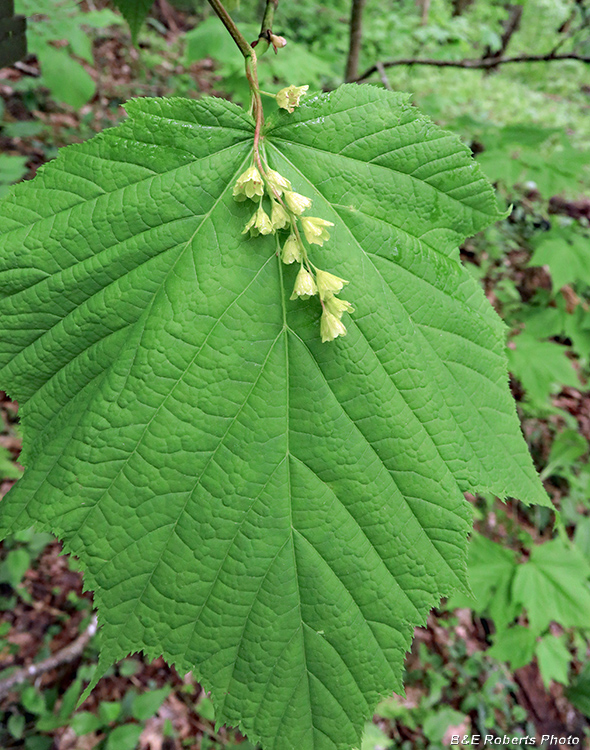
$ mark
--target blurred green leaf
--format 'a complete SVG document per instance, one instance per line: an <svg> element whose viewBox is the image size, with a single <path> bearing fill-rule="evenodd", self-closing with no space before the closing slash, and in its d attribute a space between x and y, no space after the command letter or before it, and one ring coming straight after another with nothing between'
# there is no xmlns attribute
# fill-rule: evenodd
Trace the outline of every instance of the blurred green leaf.
<svg viewBox="0 0 590 750"><path fill-rule="evenodd" d="M509 663L512 670L518 669L531 662L534 654L536 640L535 633L529 628L517 624L516 626L506 629L496 634L492 647L485 651L487 655L500 661L504 661Z"/></svg>
<svg viewBox="0 0 590 750"><path fill-rule="evenodd" d="M570 468L574 462L587 452L588 448L588 441L578 432L571 429L566 429L561 432L557 433L552 444L547 465L541 474L541 478L543 479L561 470Z"/></svg>
<svg viewBox="0 0 590 750"><path fill-rule="evenodd" d="M95 732L102 724L102 723L99 717L92 713L87 711L83 711L75 714L72 718L70 724L71 729L79 736Z"/></svg>
<svg viewBox="0 0 590 750"><path fill-rule="evenodd" d="M564 228L556 226L542 236L530 261L528 266L538 266L549 265L553 286L553 291L556 292L567 284L574 284L579 281L590 285L590 237L576 231L571 227Z"/></svg>
<svg viewBox="0 0 590 750"><path fill-rule="evenodd" d="M202 696L197 703L195 708L198 713L206 720L211 722L215 721L215 712L212 700L206 696Z"/></svg>
<svg viewBox="0 0 590 750"><path fill-rule="evenodd" d="M10 715L7 724L7 728L10 734L13 738L18 740L22 738L25 725L25 717L21 714L14 713Z"/></svg>
<svg viewBox="0 0 590 750"><path fill-rule="evenodd" d="M77 61L73 60L65 50L46 45L38 53L43 75L44 82L51 91L53 97L75 108L79 108L94 96L95 84L91 76Z"/></svg>
<svg viewBox="0 0 590 750"><path fill-rule="evenodd" d="M518 567L513 584L513 597L526 608L530 624L535 633L540 634L553 620L564 627L587 627L590 622L590 589L588 585L590 574L590 566L576 547L567 545L559 538L534 547L529 560Z"/></svg>
<svg viewBox="0 0 590 750"><path fill-rule="evenodd" d="M29 552L23 548L18 548L9 551L5 559L0 564L0 583L8 583L13 589L18 587L22 580L31 563L31 558Z"/></svg>
<svg viewBox="0 0 590 750"><path fill-rule="evenodd" d="M99 706L99 717L103 723L108 724L115 722L121 714L121 703L118 701L108 702L110 701L102 701Z"/></svg>
<svg viewBox="0 0 590 750"><path fill-rule="evenodd" d="M139 694L134 697L131 709L131 714L136 720L144 721L155 715L170 692L170 685L164 687Z"/></svg>
<svg viewBox="0 0 590 750"><path fill-rule="evenodd" d="M7 193L9 185L18 181L25 175L27 170L26 166L27 156L22 156L7 154L0 154L0 198Z"/></svg>
<svg viewBox="0 0 590 750"><path fill-rule="evenodd" d="M114 4L118 7L129 25L133 42L135 45L140 30L153 4L154 0L113 0Z"/></svg>
<svg viewBox="0 0 590 750"><path fill-rule="evenodd" d="M10 453L4 446L0 445L0 479L17 479L21 476L22 472L13 461ZM0 154L0 159L3 157ZM1 185L0 190L1 192Z"/></svg>
<svg viewBox="0 0 590 750"><path fill-rule="evenodd" d="M31 685L25 685L22 690L20 699L23 706L30 713L37 715L42 715L46 713L47 709L44 695L40 693Z"/></svg>
<svg viewBox="0 0 590 750"><path fill-rule="evenodd" d="M568 683L568 673L569 667L572 657L569 651L563 642L563 638L552 635L547 635L537 643L535 651L537 657L539 668L544 685L548 690L551 680L567 685Z"/></svg>
<svg viewBox="0 0 590 750"><path fill-rule="evenodd" d="M449 601L449 608L470 607L480 614L487 611L493 619L497 628L502 629L513 620L517 613L517 607L512 599L511 593L512 581L517 567L514 552L488 539L482 535L474 532L470 540L468 564L469 582L475 597L471 598L457 593Z"/></svg>
<svg viewBox="0 0 590 750"><path fill-rule="evenodd" d="M139 739L142 729L141 725L135 724L125 724L115 728L109 735L106 742L105 750L134 750Z"/></svg>
<svg viewBox="0 0 590 750"><path fill-rule="evenodd" d="M563 386L580 387L580 382L572 365L566 355L566 348L556 343L548 341L540 341L524 333L513 338L507 349L507 353L510 372L520 380L531 403L538 406L546 406L549 395L557 391Z"/></svg>
<svg viewBox="0 0 590 750"><path fill-rule="evenodd" d="M423 725L423 732L430 742L439 744L442 743L449 727L456 727L463 726L467 718L465 715L453 709L449 706L444 706L439 709L429 714L426 718Z"/></svg>
<svg viewBox="0 0 590 750"><path fill-rule="evenodd" d="M566 692L566 696L573 706L583 713L586 717L590 718L590 663L586 663L581 673L573 680L571 685Z"/></svg>

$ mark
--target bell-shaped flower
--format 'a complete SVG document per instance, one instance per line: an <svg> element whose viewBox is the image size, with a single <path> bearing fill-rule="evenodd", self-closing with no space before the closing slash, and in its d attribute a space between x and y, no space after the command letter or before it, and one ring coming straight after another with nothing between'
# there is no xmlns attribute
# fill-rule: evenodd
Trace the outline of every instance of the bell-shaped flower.
<svg viewBox="0 0 590 750"><path fill-rule="evenodd" d="M353 313L354 309L348 300L342 300L334 296L325 299L325 307L328 311L339 319L341 319L344 312Z"/></svg>
<svg viewBox="0 0 590 750"><path fill-rule="evenodd" d="M292 191L285 191L284 198L286 203L289 208L294 214L299 215L303 213L303 211L311 207L312 203L311 199Z"/></svg>
<svg viewBox="0 0 590 750"><path fill-rule="evenodd" d="M297 276L292 294L290 298L292 300L299 298L305 300L316 294L317 294L317 287L312 275L302 266Z"/></svg>
<svg viewBox="0 0 590 750"><path fill-rule="evenodd" d="M302 258L302 252L297 237L292 233L286 241L283 247L281 257L284 264L291 264L294 262L301 262Z"/></svg>
<svg viewBox="0 0 590 750"><path fill-rule="evenodd" d="M341 291L344 285L349 283L349 282L328 272L316 269L316 281L320 297L322 300L326 300L332 297Z"/></svg>
<svg viewBox="0 0 590 750"><path fill-rule="evenodd" d="M289 112L293 112L295 107L299 106L301 96L305 94L309 88L308 84L299 87L292 85L278 91L276 97L277 103L279 107L285 109Z"/></svg>
<svg viewBox="0 0 590 750"><path fill-rule="evenodd" d="M270 219L264 210L261 204L255 212L242 231L242 234L246 234L249 230L252 236L256 236L260 234L265 235L272 233L274 230Z"/></svg>
<svg viewBox="0 0 590 750"><path fill-rule="evenodd" d="M271 222L273 230L282 229L288 226L290 221L289 217L283 206L278 203L274 202L272 206L271 217Z"/></svg>
<svg viewBox="0 0 590 750"><path fill-rule="evenodd" d="M278 196L282 195L283 191L287 190L291 190L291 182L276 171L269 168L266 173L267 181Z"/></svg>
<svg viewBox="0 0 590 750"><path fill-rule="evenodd" d="M316 244L321 246L329 239L330 235L325 227L334 226L334 223L315 217L301 217L302 226L306 239L311 244Z"/></svg>
<svg viewBox="0 0 590 750"><path fill-rule="evenodd" d="M264 193L264 186L262 178L257 168L253 165L239 176L233 188L233 196L236 200L241 201L248 199L253 199L257 197L262 197Z"/></svg>
<svg viewBox="0 0 590 750"><path fill-rule="evenodd" d="M331 341L337 337L346 335L346 329L338 317L325 308L321 317L320 328L321 338L323 343Z"/></svg>

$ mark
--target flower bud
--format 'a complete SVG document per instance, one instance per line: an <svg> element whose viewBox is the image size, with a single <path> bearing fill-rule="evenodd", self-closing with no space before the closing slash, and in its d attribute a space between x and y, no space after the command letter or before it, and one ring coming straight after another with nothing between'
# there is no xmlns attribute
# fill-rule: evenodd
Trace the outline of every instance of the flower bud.
<svg viewBox="0 0 590 750"><path fill-rule="evenodd" d="M295 192L290 191L286 191L284 195L285 201L290 210L295 214L298 215L302 214L304 210L311 207L312 201L308 198Z"/></svg>
<svg viewBox="0 0 590 750"><path fill-rule="evenodd" d="M332 314L339 319L341 319L344 312L353 313L354 309L348 301L340 299L334 296L325 299L325 308Z"/></svg>
<svg viewBox="0 0 590 750"><path fill-rule="evenodd" d="M233 197L239 201L243 201L248 198L253 199L256 197L262 197L264 193L264 187L262 178L256 166L252 166L239 176L233 188Z"/></svg>
<svg viewBox="0 0 590 750"><path fill-rule="evenodd" d="M317 293L317 287L312 275L302 266L297 276L292 294L290 298L292 300L299 298L306 300Z"/></svg>
<svg viewBox="0 0 590 750"><path fill-rule="evenodd" d="M296 236L292 234L286 241L282 250L281 256L283 263L288 264L295 262L301 262L302 258L301 248Z"/></svg>
<svg viewBox="0 0 590 750"><path fill-rule="evenodd" d="M270 41L275 51L279 48L285 47L288 41L284 37L274 34L270 31L269 38L270 36Z"/></svg>
<svg viewBox="0 0 590 750"><path fill-rule="evenodd" d="M291 86L281 89L276 96L277 103L280 108L286 109L290 113L294 111L294 107L299 106L301 96L305 94L310 86L306 85L299 87L292 85Z"/></svg>
<svg viewBox="0 0 590 750"><path fill-rule="evenodd" d="M337 337L346 335L346 327L341 323L340 319L328 310L324 309L321 317L320 328L321 338L323 343L331 341Z"/></svg>
<svg viewBox="0 0 590 750"><path fill-rule="evenodd" d="M272 208L271 217L271 221L273 230L282 229L288 226L290 222L289 217L283 206L278 203L273 203Z"/></svg>
<svg viewBox="0 0 590 750"><path fill-rule="evenodd" d="M283 177L281 174L274 170L268 168L267 173L267 180L270 185L276 193L280 196L284 190L291 190L291 185L290 181Z"/></svg>
<svg viewBox="0 0 590 750"><path fill-rule="evenodd" d="M259 234L266 235L271 233L274 231L270 219L262 207L261 204L244 228L241 234L246 234L249 230L252 236L256 236Z"/></svg>
<svg viewBox="0 0 590 750"><path fill-rule="evenodd" d="M330 235L325 227L334 226L332 222L327 221L320 218L312 217L302 217L301 220L306 239L311 244L316 244L321 246L329 239Z"/></svg>
<svg viewBox="0 0 590 750"><path fill-rule="evenodd" d="M321 300L327 300L342 290L343 286L349 282L328 272L316 269L316 280L319 293Z"/></svg>

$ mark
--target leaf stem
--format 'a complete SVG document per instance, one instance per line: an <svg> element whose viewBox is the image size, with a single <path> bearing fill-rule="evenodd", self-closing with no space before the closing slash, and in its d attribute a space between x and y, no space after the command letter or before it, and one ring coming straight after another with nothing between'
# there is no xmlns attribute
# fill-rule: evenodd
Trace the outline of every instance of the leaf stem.
<svg viewBox="0 0 590 750"><path fill-rule="evenodd" d="M262 169L259 150L259 145L263 122L263 110L257 74L257 57L255 51L242 34L220 0L209 0L209 3L225 26L237 45L245 59L246 76L250 87L252 100L251 105L252 114L255 120L254 151L255 160L259 168Z"/></svg>
<svg viewBox="0 0 590 750"><path fill-rule="evenodd" d="M270 41L270 33L272 30L275 12L278 6L278 0L267 0L264 14L261 25L261 30L258 38L264 38L268 41Z"/></svg>

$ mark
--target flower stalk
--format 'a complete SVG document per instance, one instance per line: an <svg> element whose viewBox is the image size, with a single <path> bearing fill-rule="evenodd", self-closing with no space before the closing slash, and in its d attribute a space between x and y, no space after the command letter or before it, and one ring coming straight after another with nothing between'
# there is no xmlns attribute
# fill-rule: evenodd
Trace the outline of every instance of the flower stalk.
<svg viewBox="0 0 590 750"><path fill-rule="evenodd" d="M264 119L262 102L257 73L257 58L253 46L263 39L271 43L275 49L286 44L285 40L272 34L272 21L278 0L268 0L259 39L251 45L246 41L220 0L208 1L226 27L245 58L245 70L251 93L251 110L255 123L252 164L238 177L233 189L233 198L240 202L251 200L259 204L241 233L253 236L273 234L283 231L288 233L282 248L277 244L279 259L286 264L299 263L299 270L290 300L306 300L317 295L321 305L320 333L323 342L332 341L337 337L346 335L346 329L341 320L343 314L354 312L351 303L335 297L349 282L315 266L310 260L302 234L309 245L321 246L331 238L327 228L334 226L333 222L318 217L302 216L312 205L311 199L293 190L291 182L268 165L266 157L261 151L261 138ZM277 105L291 113L300 104L300 100L310 87L290 85L276 94ZM265 209L264 205L270 208L270 216Z"/></svg>

